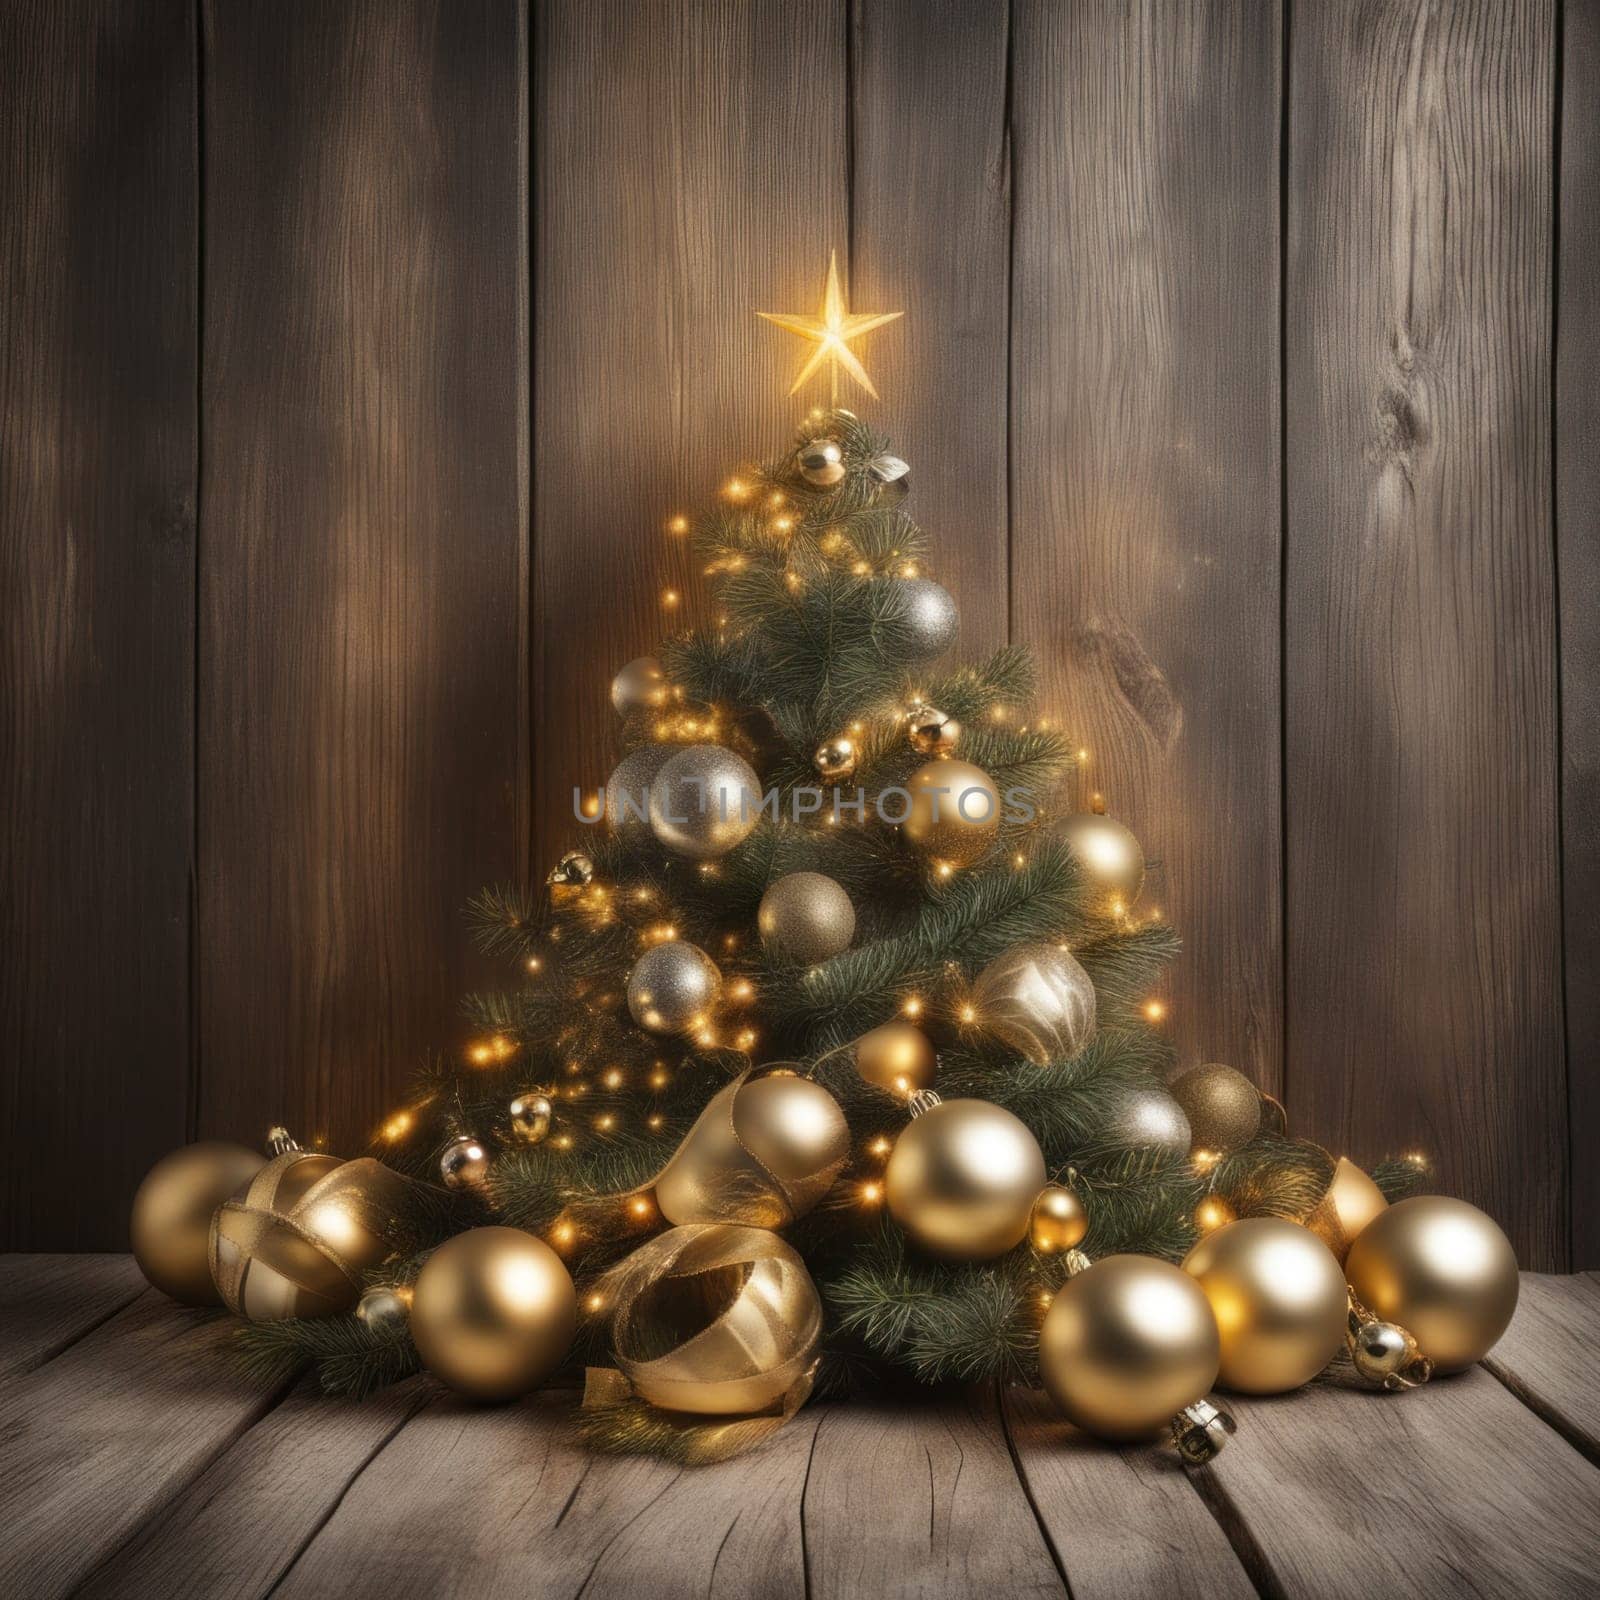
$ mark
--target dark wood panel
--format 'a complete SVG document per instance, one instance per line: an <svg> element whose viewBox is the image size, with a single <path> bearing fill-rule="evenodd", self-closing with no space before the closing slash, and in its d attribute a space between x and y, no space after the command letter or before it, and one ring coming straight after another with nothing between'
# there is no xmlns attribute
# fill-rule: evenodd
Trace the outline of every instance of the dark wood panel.
<svg viewBox="0 0 1600 1600"><path fill-rule="evenodd" d="M525 680L525 23L519 7L494 0L368 0L335 7L210 0L205 13L206 272L200 670L200 963L203 1130L243 1134L278 1119L345 1149L362 1142L421 1054L457 1038L456 1008L471 971L458 912L474 888L524 868L528 764Z"/></svg>
<svg viewBox="0 0 1600 1600"><path fill-rule="evenodd" d="M1007 643L1009 638L1007 449L1010 220L1010 156L1007 125L1007 0L873 0L852 8L851 276L853 289L865 309L906 309L905 319L864 348L882 402L855 407L882 424L912 468L913 510L932 541L930 568L955 594L961 611L960 651L972 657Z"/></svg>
<svg viewBox="0 0 1600 1600"><path fill-rule="evenodd" d="M146 1286L131 1257L123 1254L27 1255L0 1256L0 1380L30 1371L62 1351L140 1295Z"/></svg>
<svg viewBox="0 0 1600 1600"><path fill-rule="evenodd" d="M1600 809L1594 802L1600 791L1600 388L1594 380L1600 354L1600 116L1600 5L1593 0L1566 0L1562 14L1559 206L1559 259L1557 263L1555 407L1555 504L1559 589L1564 909L1572 1267L1600 1268L1600 1172L1589 1155L1600 1141Z"/></svg>
<svg viewBox="0 0 1600 1600"><path fill-rule="evenodd" d="M1229 0L1175 7L1152 0L1071 5L1018 0L1013 58L1015 252L1012 267L1012 582L1015 638L1038 648L1054 706L1090 753L1088 780L1157 860L1141 905L1172 918L1187 944L1172 978L1170 1027L1182 1061L1227 1060L1275 1092L1280 1064L1278 228L1280 57L1277 9Z"/></svg>
<svg viewBox="0 0 1600 1600"><path fill-rule="evenodd" d="M190 1065L188 981L192 841L197 177L193 7L184 0L24 0L0 8L0 417L0 761L6 821L0 859L0 1120L9 1131L0 1171L0 1248L91 1249L125 1245L128 1200L147 1166L185 1136Z"/></svg>
<svg viewBox="0 0 1600 1600"><path fill-rule="evenodd" d="M1476 1201L1504 1222L1525 1266L1549 1267L1566 1261L1566 1175L1556 827L1556 747L1550 499L1550 266L1553 31L1551 6L1486 0L1450 5L1396 3L1297 10L1291 40L1287 390L1286 694L1289 1039L1288 1091L1298 1127L1359 1161L1413 1142L1437 1157L1439 1187Z"/></svg>
<svg viewBox="0 0 1600 1600"><path fill-rule="evenodd" d="M785 394L805 355L795 339L756 319L756 310L811 310L819 298L830 245L846 250L845 0L796 5L715 0L689 7L658 0L548 0L537 9L536 94L535 578L533 604L540 747L536 790L543 861L576 829L571 790L604 782L619 753L607 686L624 661L653 651L663 632L705 616L685 545L664 533L669 516L704 503L741 461L774 455L825 389L790 400ZM678 610L663 611L658 596L669 584L686 596ZM892 327L872 337L884 349L897 335Z"/></svg>

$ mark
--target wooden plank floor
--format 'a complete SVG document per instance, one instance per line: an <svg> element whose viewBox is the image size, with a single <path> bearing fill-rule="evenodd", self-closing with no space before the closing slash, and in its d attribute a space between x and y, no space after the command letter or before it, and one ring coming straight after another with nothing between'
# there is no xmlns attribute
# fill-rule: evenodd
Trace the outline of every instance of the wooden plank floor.
<svg viewBox="0 0 1600 1600"><path fill-rule="evenodd" d="M1600 1277L1526 1276L1517 1321L1485 1367L1404 1397L1373 1396L1330 1379L1285 1399L1238 1401L1239 1437L1210 1471L1190 1475L1161 1449L1108 1450L1074 1433L1035 1392L939 1393L920 1404L814 1405L752 1456L702 1470L585 1454L571 1432L575 1392L553 1389L510 1408L474 1410L420 1378L360 1405L324 1400L305 1378L274 1389L243 1380L230 1363L227 1319L176 1307L139 1285L126 1257L0 1256L0 1595L209 1597L614 1596L1070 1595L1075 1600L1107 1596L1593 1595L1600 1572Z"/></svg>

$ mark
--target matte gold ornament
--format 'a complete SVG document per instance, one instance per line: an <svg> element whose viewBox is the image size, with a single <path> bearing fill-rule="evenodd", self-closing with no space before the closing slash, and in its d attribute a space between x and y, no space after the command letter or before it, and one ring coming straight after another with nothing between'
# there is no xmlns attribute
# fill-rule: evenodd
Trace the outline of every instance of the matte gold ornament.
<svg viewBox="0 0 1600 1600"><path fill-rule="evenodd" d="M790 873L774 882L763 895L758 912L758 926L764 947L774 958L808 966L827 959L848 949L855 930L855 911L847 892L836 882L822 873L805 871Z"/></svg>
<svg viewBox="0 0 1600 1600"><path fill-rule="evenodd" d="M209 1238L215 1209L243 1186L266 1164L266 1157L241 1145L220 1141L204 1141L179 1148L154 1164L134 1196L130 1222L131 1247L139 1269L152 1286L182 1303L209 1306L221 1302L209 1266Z"/></svg>
<svg viewBox="0 0 1600 1600"><path fill-rule="evenodd" d="M391 1254L405 1209L407 1183L396 1173L370 1157L345 1162L328 1155L293 1149L272 1159L215 1212L210 1231L208 1259L217 1289L229 1309L254 1321L339 1314L353 1309L361 1292L364 1273Z"/></svg>
<svg viewBox="0 0 1600 1600"><path fill-rule="evenodd" d="M1211 1307L1199 1285L1179 1268L1151 1257L1114 1254L1070 1277L1057 1293L1041 1325L1039 1345L1040 1378L1054 1402L1074 1425L1105 1440L1127 1442L1156 1437L1185 1409L1200 1402L1217 1379L1221 1344Z"/></svg>
<svg viewBox="0 0 1600 1600"><path fill-rule="evenodd" d="M847 781L855 772L858 758L854 741L847 737L840 736L825 741L817 747L813 757L813 764L822 779L829 782Z"/></svg>
<svg viewBox="0 0 1600 1600"><path fill-rule="evenodd" d="M1054 943L1036 942L1018 946L991 961L979 974L973 988L980 1024L1034 1065L1065 1061L1077 1054L1094 1034L1096 1023L1096 993L1088 974L1074 956Z"/></svg>
<svg viewBox="0 0 1600 1600"><path fill-rule="evenodd" d="M903 1097L932 1087L936 1077L937 1057L932 1043L921 1030L908 1022L891 1021L871 1030L857 1040L855 1050L855 1068L864 1081Z"/></svg>
<svg viewBox="0 0 1600 1600"><path fill-rule="evenodd" d="M1214 1063L1196 1067L1182 1074L1171 1084L1171 1093L1187 1116L1194 1148L1224 1154L1236 1151L1255 1137L1261 1122L1261 1095L1248 1078L1230 1066Z"/></svg>
<svg viewBox="0 0 1600 1600"><path fill-rule="evenodd" d="M593 859L584 852L573 850L563 854L556 866L548 875L546 881L552 888L579 888L587 886L593 880L595 869Z"/></svg>
<svg viewBox="0 0 1600 1600"><path fill-rule="evenodd" d="M634 1021L648 1032L659 1034L682 1034L699 1027L720 996L723 979L719 969L706 953L687 941L672 940L656 945L640 956L627 981L627 1002Z"/></svg>
<svg viewBox="0 0 1600 1600"><path fill-rule="evenodd" d="M541 1093L525 1093L515 1097L508 1103L507 1114L513 1132L524 1144L535 1145L543 1141L549 1132L554 1110L552 1099Z"/></svg>
<svg viewBox="0 0 1600 1600"><path fill-rule="evenodd" d="M801 477L813 487L830 488L842 481L846 474L843 448L837 440L821 438L808 441L797 453L797 461Z"/></svg>
<svg viewBox="0 0 1600 1600"><path fill-rule="evenodd" d="M1305 1222L1305 1226L1318 1235L1342 1264L1347 1258L1351 1245L1368 1224L1387 1208L1388 1202L1369 1175L1342 1156L1337 1163L1327 1191Z"/></svg>
<svg viewBox="0 0 1600 1600"><path fill-rule="evenodd" d="M780 1229L810 1211L825 1195L849 1156L849 1128L840 1106L825 1089L788 1068L765 1068L765 1075L742 1074L713 1097L653 1184L656 1204L667 1221L677 1224L728 1223Z"/></svg>
<svg viewBox="0 0 1600 1600"><path fill-rule="evenodd" d="M505 1401L532 1390L563 1362L571 1346L576 1326L576 1293L566 1266L547 1243L519 1229L495 1226L471 1229L444 1242L426 1261L415 1283L409 1328L424 1367L454 1390L478 1401Z"/></svg>
<svg viewBox="0 0 1600 1600"><path fill-rule="evenodd" d="M1138 840L1124 825L1101 813L1092 812L1069 816L1057 824L1056 832L1067 843L1089 882L1102 892L1110 909L1120 906L1125 912L1134 906L1142 889L1145 871L1144 855Z"/></svg>
<svg viewBox="0 0 1600 1600"><path fill-rule="evenodd" d="M1127 1089L1120 1097L1107 1126L1107 1132L1114 1143L1134 1148L1165 1150L1176 1155L1188 1155L1192 1145L1190 1125L1184 1111L1170 1093L1160 1087L1140 1086Z"/></svg>
<svg viewBox="0 0 1600 1600"><path fill-rule="evenodd" d="M1220 1382L1224 1387L1248 1394L1276 1394L1300 1387L1323 1370L1344 1343L1347 1313L1345 1280L1340 1265L1325 1243L1307 1229L1281 1218L1257 1217L1234 1221L1211 1232L1191 1249L1182 1266L1201 1286L1216 1318L1220 1339Z"/></svg>
<svg viewBox="0 0 1600 1600"><path fill-rule="evenodd" d="M885 1169L885 1193L890 1214L920 1249L947 1261L990 1260L1014 1248L1027 1235L1034 1201L1046 1183L1045 1161L1032 1131L1009 1111L981 1099L956 1099L934 1103L916 1115L898 1137Z"/></svg>
<svg viewBox="0 0 1600 1600"><path fill-rule="evenodd" d="M718 745L702 744L684 747L664 763L651 786L650 825L658 841L675 853L699 860L721 857L741 843L757 824L763 802L760 781L748 763L733 751Z"/></svg>
<svg viewBox="0 0 1600 1600"><path fill-rule="evenodd" d="M1088 1230L1088 1218L1082 1200L1072 1188L1050 1184L1040 1192L1035 1200L1030 1217L1030 1238L1034 1249L1042 1254L1053 1254L1076 1248L1082 1241Z"/></svg>
<svg viewBox="0 0 1600 1600"><path fill-rule="evenodd" d="M355 1317L371 1331L389 1336L397 1336L405 1331L409 1320L410 1292L386 1287L375 1287L364 1292L355 1307Z"/></svg>
<svg viewBox="0 0 1600 1600"><path fill-rule="evenodd" d="M457 1190L475 1189L482 1186L487 1179L490 1165L488 1153L477 1139L469 1135L455 1138L447 1144L440 1157L440 1177L447 1187Z"/></svg>
<svg viewBox="0 0 1600 1600"><path fill-rule="evenodd" d="M955 644L959 629L959 613L954 599L939 583L927 578L895 579L901 586L900 591L906 602L906 614L910 638L906 642L907 659L920 664L945 653Z"/></svg>
<svg viewBox="0 0 1600 1600"><path fill-rule="evenodd" d="M627 848L636 850L656 842L650 821L651 785L661 769L677 752L677 746L651 743L634 748L614 769L604 788L604 815L609 831Z"/></svg>
<svg viewBox="0 0 1600 1600"><path fill-rule="evenodd" d="M934 707L920 705L907 716L908 742L913 750L926 756L948 756L954 753L960 738L961 724L957 719Z"/></svg>
<svg viewBox="0 0 1600 1600"><path fill-rule="evenodd" d="M616 712L625 716L635 711L660 707L666 702L667 684L660 662L655 658L646 656L630 661L614 677L611 687L611 699Z"/></svg>
<svg viewBox="0 0 1600 1600"><path fill-rule="evenodd" d="M956 759L937 759L917 769L907 783L911 804L903 825L904 834L923 855L958 866L969 865L987 852L997 833L1001 816L1000 795L991 777L978 766Z"/></svg>
<svg viewBox="0 0 1600 1600"><path fill-rule="evenodd" d="M1518 1265L1508 1239L1492 1219L1464 1201L1442 1196L1418 1196L1395 1203L1375 1217L1356 1239L1346 1258L1346 1276L1356 1297L1378 1318L1408 1331L1438 1372L1455 1372L1472 1365L1492 1348L1511 1320L1519 1293Z"/></svg>

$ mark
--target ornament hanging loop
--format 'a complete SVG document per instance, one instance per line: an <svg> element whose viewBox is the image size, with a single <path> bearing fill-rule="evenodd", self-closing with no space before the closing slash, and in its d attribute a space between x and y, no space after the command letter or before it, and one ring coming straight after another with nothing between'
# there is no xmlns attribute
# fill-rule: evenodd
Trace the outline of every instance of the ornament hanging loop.
<svg viewBox="0 0 1600 1600"><path fill-rule="evenodd" d="M907 1102L908 1112L913 1119L943 1103L941 1098L934 1090L918 1090L910 1095Z"/></svg>
<svg viewBox="0 0 1600 1600"><path fill-rule="evenodd" d="M1232 1414L1203 1398L1186 1407L1172 1419L1170 1426L1173 1443L1185 1464L1192 1466L1202 1466L1213 1460L1236 1430L1237 1426Z"/></svg>
<svg viewBox="0 0 1600 1600"><path fill-rule="evenodd" d="M270 1157L275 1158L291 1152L299 1151L302 1147L284 1125L273 1125L268 1130L265 1141L265 1148Z"/></svg>
<svg viewBox="0 0 1600 1600"><path fill-rule="evenodd" d="M1433 1362L1422 1354L1413 1335L1398 1324L1382 1321L1361 1302L1351 1288L1348 1293L1347 1350L1358 1375L1369 1384L1389 1392L1397 1392L1417 1387L1428 1382L1433 1372Z"/></svg>

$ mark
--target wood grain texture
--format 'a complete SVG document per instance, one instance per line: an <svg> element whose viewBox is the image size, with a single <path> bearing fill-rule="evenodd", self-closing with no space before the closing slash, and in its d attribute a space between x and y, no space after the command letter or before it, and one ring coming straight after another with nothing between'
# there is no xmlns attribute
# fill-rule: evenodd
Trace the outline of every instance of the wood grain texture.
<svg viewBox="0 0 1600 1600"><path fill-rule="evenodd" d="M1280 58L1277 11L1233 0L1174 7L1151 0L1066 6L1023 0L1015 6L1011 418L1014 638L1037 648L1052 705L1090 753L1088 784L1141 838L1153 869L1141 905L1167 914L1187 941L1171 982L1171 1031L1182 1062L1227 1060L1276 1093L1280 1052L1278 344L1276 331Z"/></svg>
<svg viewBox="0 0 1600 1600"><path fill-rule="evenodd" d="M233 1324L214 1313L180 1308L151 1291L47 1364L0 1389L0 1432L9 1462L26 1462L26 1470L0 1474L0 1593L44 1600L67 1593L122 1545L156 1512L257 1421L277 1397L269 1388L242 1378L229 1350Z"/></svg>
<svg viewBox="0 0 1600 1600"><path fill-rule="evenodd" d="M37 1254L0 1256L0 1379L10 1378L40 1366L138 1297L146 1285L130 1255L59 1255Z"/></svg>
<svg viewBox="0 0 1600 1600"><path fill-rule="evenodd" d="M906 318L864 349L882 403L856 407L882 424L912 468L912 511L932 541L931 571L956 595L961 614L960 653L974 658L1010 640L1007 458L1010 189L1007 88L1008 6L1004 0L874 0L852 7L851 288L864 309L906 309Z"/></svg>
<svg viewBox="0 0 1600 1600"><path fill-rule="evenodd" d="M805 1537L810 1596L817 1600L834 1597L975 1594L1061 1596L1066 1589L1040 1528L1021 1492L993 1394L986 1390L965 1396L919 1396L914 1402L854 1403L825 1408L818 1428L805 1493Z"/></svg>
<svg viewBox="0 0 1600 1600"><path fill-rule="evenodd" d="M525 661L525 30L519 8L492 0L379 0L285 11L268 0L209 0L205 11L206 275L200 658L202 1131L241 1135L278 1119L347 1151L360 1146L423 1054L459 1042L458 1004L474 976L459 911L472 891L524 867L528 757Z"/></svg>
<svg viewBox="0 0 1600 1600"><path fill-rule="evenodd" d="M1562 8L1559 233L1555 313L1555 505L1560 637L1562 837L1572 1268L1600 1268L1600 1174L1589 1154L1600 1144L1600 810L1594 803L1600 788L1600 429L1600 394L1594 379L1600 356L1600 147L1600 5L1594 0L1566 0Z"/></svg>
<svg viewBox="0 0 1600 1600"><path fill-rule="evenodd" d="M306 1377L291 1394L206 1468L123 1548L111 1555L74 1593L106 1600L167 1600L170 1596L205 1595L210 1600L263 1600L334 1510L351 1484L426 1398L425 1380L413 1380L360 1403L334 1401L321 1393L314 1378Z"/></svg>
<svg viewBox="0 0 1600 1600"><path fill-rule="evenodd" d="M1347 1600L1351 1594L1404 1594L1424 1600L1452 1600L1464 1592L1568 1599L1591 1591L1600 1551L1600 1473L1486 1373L1476 1369L1397 1397L1322 1383L1272 1401L1230 1397L1240 1433L1212 1466L1201 1492L1248 1529L1267 1568L1257 1581L1288 1600Z"/></svg>
<svg viewBox="0 0 1600 1600"><path fill-rule="evenodd" d="M0 773L6 819L0 865L0 1119L11 1132L0 1168L0 1248L89 1249L125 1245L127 1204L144 1169L185 1135L190 1065L188 998L191 851L196 429L196 97L192 9L186 0L42 0L0 7L0 454ZM70 1152L75 1175L61 1182L61 1153Z"/></svg>
<svg viewBox="0 0 1600 1600"><path fill-rule="evenodd" d="M825 388L790 401L784 394L804 358L797 340L756 319L756 310L810 310L818 300L830 246L846 249L845 0L800 6L715 0L689 7L658 0L548 0L539 7L536 57L535 451L535 692L542 739L536 785L542 862L577 832L571 792L604 782L620 753L607 689L626 660L653 652L662 633L707 615L686 547L663 533L669 515L704 504L740 461L775 455ZM678 610L663 613L658 596L668 583L686 596ZM897 335L890 327L871 337L885 349Z"/></svg>
<svg viewBox="0 0 1600 1600"><path fill-rule="evenodd" d="M1567 1278L1523 1273L1518 1307L1510 1328L1483 1362L1513 1393L1595 1461L1600 1462L1600 1388L1595 1369L1595 1340L1600 1331L1600 1275L1590 1273Z"/></svg>
<svg viewBox="0 0 1600 1600"><path fill-rule="evenodd" d="M1041 1391L1008 1389L1003 1400L1005 1421L1023 1483L1063 1570L1074 1600L1137 1600L1160 1593L1249 1598L1257 1593L1223 1531L1195 1494L1175 1453L1163 1446L1109 1448L1069 1425Z"/></svg>
<svg viewBox="0 0 1600 1600"><path fill-rule="evenodd" d="M1566 1160L1556 840L1554 630L1550 518L1549 349L1553 8L1504 0L1306 7L1291 35L1286 632L1288 1092L1297 1130L1360 1161L1418 1142L1438 1158L1438 1187L1481 1204L1505 1225L1524 1266L1547 1268L1566 1261Z"/></svg>

